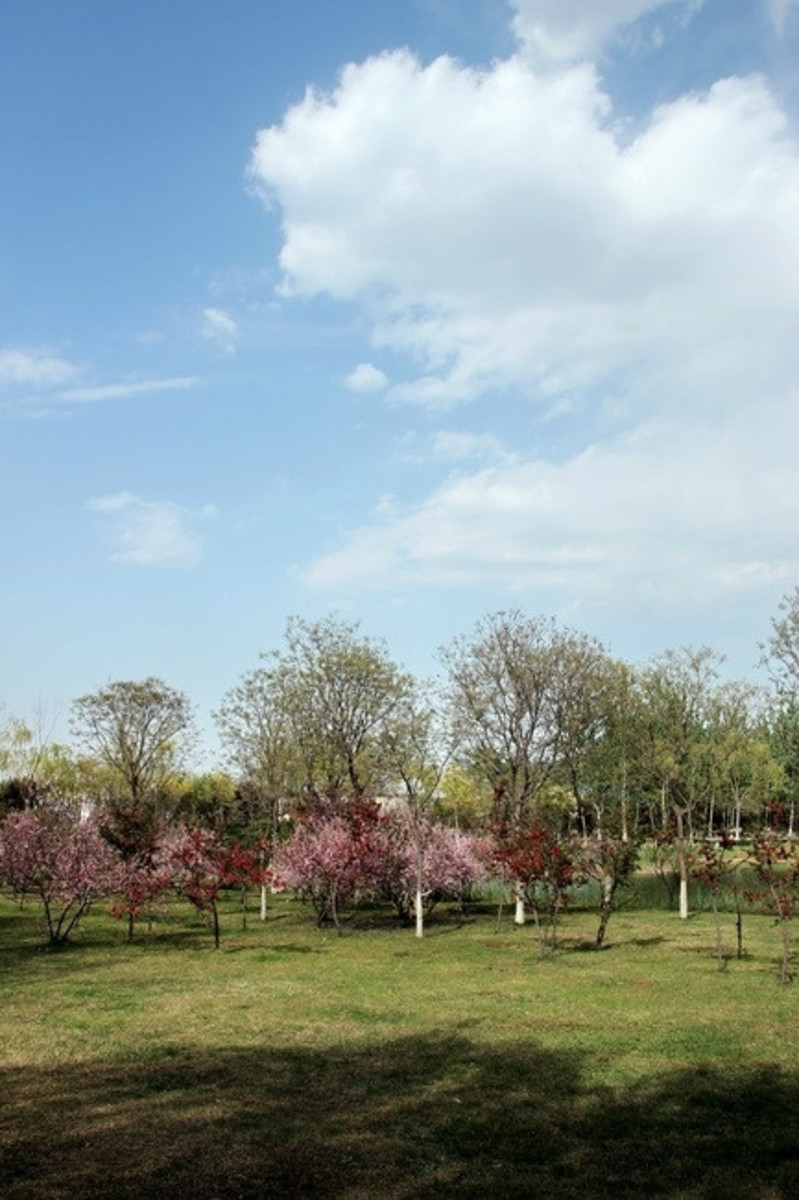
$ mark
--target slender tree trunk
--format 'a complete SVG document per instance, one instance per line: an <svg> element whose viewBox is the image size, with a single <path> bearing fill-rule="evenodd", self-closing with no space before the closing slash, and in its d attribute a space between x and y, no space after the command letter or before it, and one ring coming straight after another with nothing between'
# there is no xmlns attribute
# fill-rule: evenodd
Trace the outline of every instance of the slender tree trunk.
<svg viewBox="0 0 799 1200"><path fill-rule="evenodd" d="M598 950L604 943L607 928L613 909L614 885L611 880L605 879L601 884L600 920L595 941L595 945Z"/></svg>
<svg viewBox="0 0 799 1200"><path fill-rule="evenodd" d="M718 906L718 896L714 890L711 894L715 930L717 963L719 971L725 970L727 965L727 961L723 951L722 936L720 917Z"/></svg>
<svg viewBox="0 0 799 1200"><path fill-rule="evenodd" d="M518 881L514 883L514 894L515 902L514 923L522 927L526 922L524 891L523 885Z"/></svg>
<svg viewBox="0 0 799 1200"><path fill-rule="evenodd" d="M260 920L264 923L267 919L267 886L265 882L261 883L260 898Z"/></svg>
<svg viewBox="0 0 799 1200"><path fill-rule="evenodd" d="M538 942L539 954L539 958L544 958L546 954L546 947L544 938L541 927L539 913L537 904L533 902L532 907L534 923Z"/></svg>
<svg viewBox="0 0 799 1200"><path fill-rule="evenodd" d="M683 810L675 807L678 834L677 843L679 874L679 915L681 919L687 919L689 915L688 900L688 875L685 845Z"/></svg>

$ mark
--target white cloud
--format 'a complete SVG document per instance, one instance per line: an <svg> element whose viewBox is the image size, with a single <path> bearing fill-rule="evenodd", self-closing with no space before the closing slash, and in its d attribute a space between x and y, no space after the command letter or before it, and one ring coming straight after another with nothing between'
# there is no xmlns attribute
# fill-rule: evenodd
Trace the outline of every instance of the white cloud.
<svg viewBox="0 0 799 1200"><path fill-rule="evenodd" d="M786 117L763 79L732 77L661 106L632 134L615 125L612 105L590 61L571 62L596 49L613 30L660 5L639 1L517 3L517 34L531 41L540 25L553 42L547 71L535 70L526 50L487 69L466 68L444 57L424 67L405 50L346 67L333 94L310 92L256 142L250 168L266 199L282 208L284 295L325 295L362 304L376 346L406 357L408 377L385 388L387 400L413 402L434 411L499 395L529 398L531 424L559 412L559 450L505 460L478 457L478 444L441 434L439 456L489 466L453 475L419 502L388 505L307 571L307 580L320 587L496 580L497 587L572 586L642 595L649 589L712 595L796 569L797 487L788 449L796 445L796 313L799 308L799 162Z"/></svg>
<svg viewBox="0 0 799 1200"><path fill-rule="evenodd" d="M61 391L56 398L62 401L84 403L100 402L106 400L121 399L163 391L186 390L196 386L199 381L196 377L173 377L157 379L125 382L105 385L74 387Z"/></svg>
<svg viewBox="0 0 799 1200"><path fill-rule="evenodd" d="M216 344L227 354L232 354L235 349L238 330L238 325L235 319L225 310L217 307L209 307L204 310L201 331L203 338Z"/></svg>
<svg viewBox="0 0 799 1200"><path fill-rule="evenodd" d="M44 349L25 350L16 348L0 349L0 388L5 389L33 388L38 389L50 389L64 385L78 374L78 368L67 360Z"/></svg>
<svg viewBox="0 0 799 1200"><path fill-rule="evenodd" d="M599 0L514 0L513 29L523 48L537 63L548 60L566 62L595 57L607 41L619 31L628 27L645 15L665 9L683 19L701 6L703 0Z"/></svg>
<svg viewBox="0 0 799 1200"><path fill-rule="evenodd" d="M377 393L384 390L388 383L388 379L384 372L370 363L357 363L355 368L344 377L344 384L349 390L355 393L364 395Z"/></svg>
<svg viewBox="0 0 799 1200"><path fill-rule="evenodd" d="M656 391L677 395L675 372L684 393L687 370L698 378L717 371L741 393L753 394L764 370L783 370L794 345L787 318L796 302L797 173L783 115L760 79L731 79L662 107L631 145L620 144L609 125L610 105L588 63L539 78L517 57L479 73L441 58L424 69L405 51L346 68L339 89L330 98L311 93L277 127L261 132L252 160L253 173L282 203L285 238L281 256L287 292L369 300L376 344L407 354L422 370L389 390L389 396L443 408L501 387L520 387L549 406L556 396L628 382L641 404ZM718 375L704 394L720 394Z"/></svg>
<svg viewBox="0 0 799 1200"><path fill-rule="evenodd" d="M332 590L355 586L383 588L388 578L394 590L416 585L491 585L497 598L519 590L564 590L574 598L618 594L624 604L651 596L682 598L706 596L776 578L790 580L799 570L795 533L799 519L789 427L782 427L785 448L777 460L755 417L726 431L686 429L682 432L660 422L604 445L594 444L560 465L533 457L454 474L419 504L402 506L381 502L372 520L353 533L345 546L320 558L307 569L305 579L311 586Z"/></svg>
<svg viewBox="0 0 799 1200"><path fill-rule="evenodd" d="M146 500L125 491L87 501L86 508L106 518L108 538L113 548L109 556L110 561L145 567L188 568L196 566L203 557L202 539L197 527L200 520L216 515L213 506L206 506L198 511L187 509L171 502Z"/></svg>

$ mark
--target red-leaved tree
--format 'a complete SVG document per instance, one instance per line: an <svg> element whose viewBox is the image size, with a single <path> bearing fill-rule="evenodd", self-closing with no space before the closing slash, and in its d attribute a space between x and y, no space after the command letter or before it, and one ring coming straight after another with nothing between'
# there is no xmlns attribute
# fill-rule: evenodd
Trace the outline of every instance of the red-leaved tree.
<svg viewBox="0 0 799 1200"><path fill-rule="evenodd" d="M514 886L523 889L524 897L532 910L541 957L555 950L558 918L567 901L569 890L575 881L576 871L571 850L565 841L544 827L534 826L510 836L499 838L496 843L495 858L501 872Z"/></svg>
<svg viewBox="0 0 799 1200"><path fill-rule="evenodd" d="M227 846L220 841L215 833L207 829L188 828L176 835L164 839L156 855L156 865L166 872L172 886L200 913L209 917L213 931L215 948L219 949L220 939L219 901L224 889L241 888L261 881L261 871L257 854L238 845Z"/></svg>
<svg viewBox="0 0 799 1200"><path fill-rule="evenodd" d="M780 966L780 980L784 985L791 981L790 964L790 922L799 905L799 847L795 842L780 839L772 830L765 830L753 841L753 859L756 874L761 885L760 890L748 894L750 901L763 904L766 909L775 916L780 932L782 943L782 954Z"/></svg>

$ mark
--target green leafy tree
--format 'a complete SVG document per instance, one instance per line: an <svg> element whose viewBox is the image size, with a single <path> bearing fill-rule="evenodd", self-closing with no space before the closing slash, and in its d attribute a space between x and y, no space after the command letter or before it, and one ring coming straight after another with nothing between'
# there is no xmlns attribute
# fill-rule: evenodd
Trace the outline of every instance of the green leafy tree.
<svg viewBox="0 0 799 1200"><path fill-rule="evenodd" d="M440 653L449 675L449 695L454 727L458 735L463 761L493 789L495 822L502 833L520 833L527 827L538 795L566 769L572 777L598 718L593 701L604 653L598 643L582 634L560 628L551 620L527 617L517 610L494 613L480 621L470 636L459 638ZM517 888L515 921L524 923L524 889Z"/></svg>
<svg viewBox="0 0 799 1200"><path fill-rule="evenodd" d="M661 803L664 835L673 821L676 834L675 843L680 882L679 909L681 918L687 918L689 868L687 846L692 837L698 808L709 803L715 789L716 743L714 724L714 703L720 657L707 647L667 652L655 660L642 676L645 708L646 741L643 765L649 787L656 790Z"/></svg>
<svg viewBox="0 0 799 1200"><path fill-rule="evenodd" d="M400 707L413 690L413 680L392 661L383 643L364 636L357 625L332 616L315 623L292 617L287 626L285 648L264 655L265 667L248 675L225 699L216 718L232 758L274 792L287 788L295 792L324 794L345 788L357 796L379 793L386 782L386 739Z"/></svg>
<svg viewBox="0 0 799 1200"><path fill-rule="evenodd" d="M105 826L124 825L132 830L138 823L149 839L156 827L164 822L166 788L180 771L180 751L190 742L193 732L193 721L190 703L186 696L157 678L150 677L141 682L119 681L75 701L72 708L72 732L86 752L104 772L107 803Z"/></svg>

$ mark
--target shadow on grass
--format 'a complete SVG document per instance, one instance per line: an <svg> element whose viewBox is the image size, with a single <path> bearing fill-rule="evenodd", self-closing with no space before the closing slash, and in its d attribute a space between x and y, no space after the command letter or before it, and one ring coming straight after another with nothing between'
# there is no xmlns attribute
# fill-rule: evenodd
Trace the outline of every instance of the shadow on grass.
<svg viewBox="0 0 799 1200"><path fill-rule="evenodd" d="M796 1134L799 1076L769 1067L738 1073L699 1069L662 1076L622 1092L595 1089L586 1081L581 1053L545 1050L528 1041L496 1047L445 1033L353 1048L195 1051L179 1044L165 1045L147 1059L0 1071L2 1093L0 1188L5 1199L175 1197L351 1197L405 1200L439 1197L694 1197L708 1200L762 1200L799 1195Z"/></svg>

